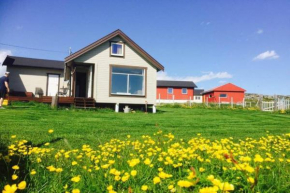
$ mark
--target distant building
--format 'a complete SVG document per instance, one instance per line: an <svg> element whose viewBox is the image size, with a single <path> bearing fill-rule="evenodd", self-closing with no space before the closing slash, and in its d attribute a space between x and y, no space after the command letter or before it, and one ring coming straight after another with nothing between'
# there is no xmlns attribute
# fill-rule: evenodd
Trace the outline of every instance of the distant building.
<svg viewBox="0 0 290 193"><path fill-rule="evenodd" d="M191 81L172 81L162 80L158 80L157 83L157 103L185 103L189 101L193 102L194 100L194 90L197 86Z"/></svg>
<svg viewBox="0 0 290 193"><path fill-rule="evenodd" d="M232 103L230 102L237 103L242 103L245 96L245 92L246 90L235 85L231 83L229 83L224 85L223 85L203 92L203 98L204 102L215 103Z"/></svg>
<svg viewBox="0 0 290 193"><path fill-rule="evenodd" d="M202 94L204 91L204 89L195 89L194 92L193 102L196 103L202 103L203 101Z"/></svg>

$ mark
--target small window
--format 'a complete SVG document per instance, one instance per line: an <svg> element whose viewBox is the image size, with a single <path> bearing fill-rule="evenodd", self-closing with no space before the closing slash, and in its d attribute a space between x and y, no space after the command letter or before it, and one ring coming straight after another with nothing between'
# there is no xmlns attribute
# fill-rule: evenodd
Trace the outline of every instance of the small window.
<svg viewBox="0 0 290 193"><path fill-rule="evenodd" d="M212 98L212 95L209 95L209 98Z"/></svg>
<svg viewBox="0 0 290 193"><path fill-rule="evenodd" d="M227 98L227 94L220 94L220 98Z"/></svg>
<svg viewBox="0 0 290 193"><path fill-rule="evenodd" d="M182 88L182 94L187 94L187 88Z"/></svg>
<svg viewBox="0 0 290 193"><path fill-rule="evenodd" d="M123 43L111 42L111 55L114 56L124 56L124 45Z"/></svg>
<svg viewBox="0 0 290 193"><path fill-rule="evenodd" d="M200 100L200 96L195 96L196 101L197 100Z"/></svg>
<svg viewBox="0 0 290 193"><path fill-rule="evenodd" d="M173 94L173 88L168 88L167 90L168 94Z"/></svg>

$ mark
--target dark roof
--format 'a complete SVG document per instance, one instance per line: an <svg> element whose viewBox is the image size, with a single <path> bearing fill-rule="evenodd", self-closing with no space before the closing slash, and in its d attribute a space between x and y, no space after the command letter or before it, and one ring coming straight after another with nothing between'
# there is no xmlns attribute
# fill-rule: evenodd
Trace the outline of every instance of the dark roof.
<svg viewBox="0 0 290 193"><path fill-rule="evenodd" d="M193 83L195 82L189 81L175 81L161 80L157 80L157 87L175 87L190 88L197 88L197 86Z"/></svg>
<svg viewBox="0 0 290 193"><path fill-rule="evenodd" d="M64 62L62 61L51 60L43 59L28 58L13 56L7 56L3 63L2 62L2 66L17 66L32 67L43 68L60 69L64 69Z"/></svg>
<svg viewBox="0 0 290 193"><path fill-rule="evenodd" d="M202 94L204 91L204 89L195 89L194 91L194 95L202 95Z"/></svg>
<svg viewBox="0 0 290 193"><path fill-rule="evenodd" d="M85 53L108 41L109 40L117 36L119 36L122 38L133 48L142 56L151 63L159 70L164 70L164 66L162 65L144 50L137 44L131 39L123 32L119 29L115 31L98 40L91 44L81 49L65 58L65 63L67 63L75 59Z"/></svg>

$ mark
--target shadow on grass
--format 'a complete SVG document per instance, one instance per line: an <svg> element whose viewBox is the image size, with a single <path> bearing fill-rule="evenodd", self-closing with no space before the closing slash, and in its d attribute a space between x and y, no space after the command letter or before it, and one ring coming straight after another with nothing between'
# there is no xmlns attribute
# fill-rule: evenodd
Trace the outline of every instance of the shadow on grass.
<svg viewBox="0 0 290 193"><path fill-rule="evenodd" d="M11 154L10 147L8 146L10 141L10 137L9 133L3 134L3 132L0 136L0 187L3 187L8 184L10 185L15 184L17 184L24 180L30 185L28 186L34 186L31 183L29 172L30 161L28 156L21 155ZM34 145L31 141L28 141L25 145L27 148L27 152L29 151L27 147L39 147L44 146L46 142ZM50 140L49 143L55 143L63 139L64 138L57 138ZM19 177L15 180L12 180L12 175L15 174ZM12 167L16 165L20 166L19 167L19 170L14 170ZM27 189L26 189L21 192L28 192ZM17 148L17 145L15 145L15 148ZM17 152L17 149L14 151Z"/></svg>

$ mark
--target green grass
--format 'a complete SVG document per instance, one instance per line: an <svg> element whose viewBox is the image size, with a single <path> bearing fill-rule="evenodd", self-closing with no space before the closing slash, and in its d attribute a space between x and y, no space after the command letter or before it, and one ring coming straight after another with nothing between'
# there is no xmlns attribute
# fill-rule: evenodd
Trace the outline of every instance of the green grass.
<svg viewBox="0 0 290 193"><path fill-rule="evenodd" d="M190 139L198 133L207 138L216 139L231 137L237 139L249 137L258 138L262 136L268 131L273 134L280 134L289 132L290 126L290 115L285 115L265 112L244 110L214 109L199 108L191 109L177 108L159 107L157 114L146 113L139 112L132 114L116 113L109 109L89 110L63 109L59 110L52 110L44 106L37 106L29 105L32 107L20 108L10 108L0 111L1 122L0 127L0 132L3 137L15 134L17 138L30 140L34 144L39 144L48 141L47 134L47 129L55 129L55 138L65 138L67 143L62 140L56 141L55 146L60 146L65 147L69 145L74 148L78 148L83 144L95 145L107 141L112 138L125 138L128 134L135 138L139 137L145 134L151 134L160 129L166 132L171 132L177 137L185 139Z"/></svg>

